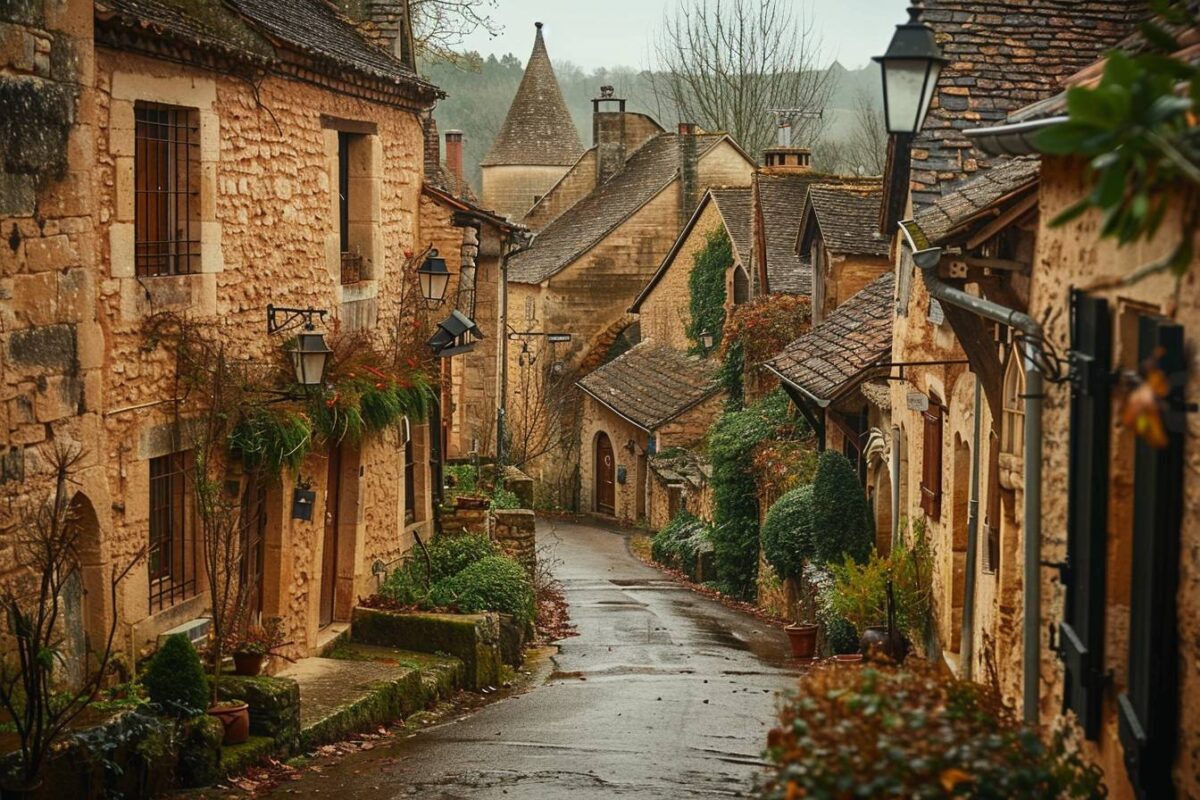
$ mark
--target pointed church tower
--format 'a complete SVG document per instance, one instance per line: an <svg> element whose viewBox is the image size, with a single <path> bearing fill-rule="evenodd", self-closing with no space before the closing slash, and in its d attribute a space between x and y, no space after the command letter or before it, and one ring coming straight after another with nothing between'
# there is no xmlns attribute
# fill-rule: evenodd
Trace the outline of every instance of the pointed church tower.
<svg viewBox="0 0 1200 800"><path fill-rule="evenodd" d="M537 22L534 46L521 82L500 132L481 164L483 205L518 221L567 171L583 153L578 133L562 96L544 43L541 22Z"/></svg>

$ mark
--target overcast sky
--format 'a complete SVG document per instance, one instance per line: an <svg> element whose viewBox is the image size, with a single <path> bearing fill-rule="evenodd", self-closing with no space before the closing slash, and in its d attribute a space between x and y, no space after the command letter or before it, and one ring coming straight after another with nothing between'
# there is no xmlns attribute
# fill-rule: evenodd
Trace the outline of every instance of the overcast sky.
<svg viewBox="0 0 1200 800"><path fill-rule="evenodd" d="M532 45L535 21L543 21L549 54L555 62L570 61L588 70L598 67L645 67L649 43L660 24L666 10L675 6L679 0L500 0L494 14L505 29L496 39L478 31L464 43L464 49L477 51L484 55L514 53L524 62ZM836 59L849 69L860 67L885 49L896 24L906 20L908 0L791 0L797 11L811 15L824 43L826 63Z"/></svg>

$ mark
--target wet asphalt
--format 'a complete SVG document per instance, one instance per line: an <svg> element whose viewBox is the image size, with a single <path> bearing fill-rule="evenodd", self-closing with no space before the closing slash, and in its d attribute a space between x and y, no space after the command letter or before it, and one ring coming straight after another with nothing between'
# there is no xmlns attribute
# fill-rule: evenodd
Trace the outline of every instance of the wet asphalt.
<svg viewBox="0 0 1200 800"><path fill-rule="evenodd" d="M560 641L557 655L540 665L532 687L462 718L343 760L280 786L271 797L420 798L443 800L470 798L549 799L731 797L748 795L761 768L760 756L782 692L794 686L795 672L788 663L784 631L687 590L634 558L625 534L587 525L539 520L538 543L549 545L579 636Z"/></svg>

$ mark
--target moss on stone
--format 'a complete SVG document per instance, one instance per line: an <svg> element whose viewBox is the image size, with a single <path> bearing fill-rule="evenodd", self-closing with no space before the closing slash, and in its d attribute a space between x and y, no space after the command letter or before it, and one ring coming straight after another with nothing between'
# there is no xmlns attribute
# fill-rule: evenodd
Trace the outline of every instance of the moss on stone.
<svg viewBox="0 0 1200 800"><path fill-rule="evenodd" d="M245 743L234 745L222 746L220 758L220 772L227 775L242 772L262 760L275 754L276 750L276 742L269 737L251 735Z"/></svg>
<svg viewBox="0 0 1200 800"><path fill-rule="evenodd" d="M206 714L182 723L182 744L176 775L181 788L192 788L210 785L221 778L221 744L224 734L224 727L220 720L213 716Z"/></svg>
<svg viewBox="0 0 1200 800"><path fill-rule="evenodd" d="M388 646L428 653L446 653L463 661L466 688L476 689L497 684L501 660L499 623L496 614L459 615L395 612L356 608L352 620L352 640L357 643Z"/></svg>
<svg viewBox="0 0 1200 800"><path fill-rule="evenodd" d="M241 699L250 706L250 729L252 736L273 737L284 751L293 749L298 741L300 730L300 698L299 687L296 681L286 678L263 676L225 676L221 679L218 694L223 699Z"/></svg>

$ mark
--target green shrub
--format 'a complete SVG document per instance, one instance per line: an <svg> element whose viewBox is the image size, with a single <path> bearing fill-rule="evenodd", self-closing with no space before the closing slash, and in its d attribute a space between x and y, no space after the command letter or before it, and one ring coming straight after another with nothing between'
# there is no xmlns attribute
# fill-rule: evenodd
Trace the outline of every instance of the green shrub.
<svg viewBox="0 0 1200 800"><path fill-rule="evenodd" d="M814 558L813 523L813 487L805 484L782 495L768 510L762 529L762 545L764 558L781 578L795 578L800 576L804 563Z"/></svg>
<svg viewBox="0 0 1200 800"><path fill-rule="evenodd" d="M861 632L868 626L887 624L887 586L890 579L893 589L897 628L915 640L921 640L931 609L932 556L922 531L918 531L912 544L898 541L886 558L873 551L865 564L856 563L848 557L842 564L830 564L829 569L833 577L831 600L832 609L850 622Z"/></svg>
<svg viewBox="0 0 1200 800"><path fill-rule="evenodd" d="M489 495L489 508L494 511L500 509L516 509L521 507L519 499L515 493L506 489L497 488Z"/></svg>
<svg viewBox="0 0 1200 800"><path fill-rule="evenodd" d="M263 469L270 477L278 477L285 467L293 474L297 474L313 443L313 430L306 416L295 412L258 407L251 410L240 418L228 435L228 444L231 454L250 469Z"/></svg>
<svg viewBox="0 0 1200 800"><path fill-rule="evenodd" d="M417 559L411 559L400 567L391 571L376 593L381 597L400 607L424 606L433 583L429 580L424 562Z"/></svg>
<svg viewBox="0 0 1200 800"><path fill-rule="evenodd" d="M1102 795L1101 771L1085 763L1060 735L1045 744L1036 731L1023 727L991 689L952 677L927 662L912 660L902 668L871 664L860 668L838 665L815 669L805 675L780 714L780 725L768 734L768 755L776 770L760 788L760 797L769 800L800 797L822 800L888 797L921 798L1088 798Z"/></svg>
<svg viewBox="0 0 1200 800"><path fill-rule="evenodd" d="M433 583L452 577L473 564L486 558L501 554L498 547L487 535L475 534L437 536L428 546L431 571L430 578ZM423 561L423 555L414 551L415 561L419 562Z"/></svg>
<svg viewBox="0 0 1200 800"><path fill-rule="evenodd" d="M204 713L209 704L209 685L196 650L184 634L176 634L167 638L152 658L142 678L150 700L161 708L163 713L175 716L186 717Z"/></svg>
<svg viewBox="0 0 1200 800"><path fill-rule="evenodd" d="M657 562L673 568L681 569L694 576L697 560L702 550L711 540L711 532L706 523L686 510L681 510L663 529L656 534L651 543L651 556Z"/></svg>
<svg viewBox="0 0 1200 800"><path fill-rule="evenodd" d="M445 467L445 481L450 490L447 494L460 495L469 495L475 491L478 481L478 469L472 464L458 464Z"/></svg>
<svg viewBox="0 0 1200 800"><path fill-rule="evenodd" d="M813 482L813 513L814 547L817 560L822 563L842 563L847 556L861 563L869 557L874 545L874 525L864 491L850 462L841 454L827 450L819 456L817 472Z"/></svg>
<svg viewBox="0 0 1200 800"><path fill-rule="evenodd" d="M464 613L491 611L511 614L524 625L532 624L536 611L535 593L526 573L519 563L506 556L488 556L472 564L453 576L439 581L433 588L430 600L437 606L452 607Z"/></svg>

